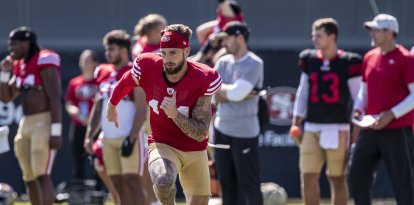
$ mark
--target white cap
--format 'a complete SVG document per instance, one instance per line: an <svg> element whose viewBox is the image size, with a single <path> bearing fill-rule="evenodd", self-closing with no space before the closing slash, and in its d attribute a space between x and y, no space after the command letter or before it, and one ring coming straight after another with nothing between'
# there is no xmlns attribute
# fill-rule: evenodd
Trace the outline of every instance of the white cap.
<svg viewBox="0 0 414 205"><path fill-rule="evenodd" d="M364 25L366 28L375 29L388 29L398 34L399 30L399 27L397 19L395 17L388 14L379 14L371 21L365 22Z"/></svg>

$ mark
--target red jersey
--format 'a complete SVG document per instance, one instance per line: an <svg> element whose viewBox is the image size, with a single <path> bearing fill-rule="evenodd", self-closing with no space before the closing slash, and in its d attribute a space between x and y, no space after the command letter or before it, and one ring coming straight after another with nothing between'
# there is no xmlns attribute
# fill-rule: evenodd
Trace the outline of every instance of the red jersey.
<svg viewBox="0 0 414 205"><path fill-rule="evenodd" d="M133 58L137 57L139 54L144 53L150 53L148 52L155 53L160 53L160 45L158 44L149 44L146 37L140 37L136 42L132 50Z"/></svg>
<svg viewBox="0 0 414 205"><path fill-rule="evenodd" d="M28 62L25 62L24 59L16 60L13 62L13 66L14 74L16 77L16 87L19 88L23 87L24 88L42 88L43 84L43 80L40 73L43 68L52 67L56 69L60 72L61 67L60 62L60 56L56 52L49 50L41 50L36 54L29 59Z"/></svg>
<svg viewBox="0 0 414 205"><path fill-rule="evenodd" d="M112 64L100 64L99 67L98 65L94 71L94 79L98 86L101 82L102 82L106 80L111 76L112 72L116 70L115 66Z"/></svg>
<svg viewBox="0 0 414 205"><path fill-rule="evenodd" d="M118 81L122 78L123 74L128 71L132 68L132 62L129 62L128 64L117 71L114 65L112 64L102 64L98 66L99 70L97 72L97 78L99 82L99 89L98 98L102 99L103 98L109 98L112 92L114 87ZM126 99L133 100L133 92L131 91L128 95Z"/></svg>
<svg viewBox="0 0 414 205"><path fill-rule="evenodd" d="M410 55L409 51L402 46L398 45L395 49L383 55L382 54L380 48L376 48L368 52L364 57L362 66L363 68L363 80L367 85L367 114L380 114L381 112L389 110L406 98L409 94L408 84L414 83L414 57ZM412 111L397 119L394 120L384 128L400 128L406 126L412 126L413 124L414 112Z"/></svg>
<svg viewBox="0 0 414 205"><path fill-rule="evenodd" d="M152 131L148 139L149 144L153 142L163 143L180 150L185 151L197 151L206 150L208 138L207 135L204 141L199 142L183 133L179 127L169 118L159 106L166 96L171 96L176 91L176 103L178 111L186 116L191 118L192 109L200 97L207 95L212 95L219 90L222 82L219 74L213 69L203 64L187 61L188 69L183 79L173 85L169 85L164 78L163 73L163 61L161 56L155 54L147 53L139 56L135 61L131 74L135 76L139 79L139 84L144 90L146 94L146 102L151 106L150 123Z"/></svg>
<svg viewBox="0 0 414 205"><path fill-rule="evenodd" d="M80 75L70 80L67 90L65 98L67 101L71 101L74 105L80 109L80 118L87 119L89 115L91 108L93 104L93 100L98 90L98 86L95 79L90 80L86 80L82 75ZM71 121L76 125L81 125L80 121L74 117Z"/></svg>

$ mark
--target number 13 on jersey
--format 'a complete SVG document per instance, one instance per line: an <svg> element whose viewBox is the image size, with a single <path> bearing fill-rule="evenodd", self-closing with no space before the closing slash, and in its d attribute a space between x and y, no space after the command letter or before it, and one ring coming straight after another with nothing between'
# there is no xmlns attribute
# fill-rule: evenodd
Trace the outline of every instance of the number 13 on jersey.
<svg viewBox="0 0 414 205"><path fill-rule="evenodd" d="M340 98L340 93L339 88L340 80L337 74L332 72L324 73L321 77L320 73L313 72L309 77L310 82L311 86L310 91L310 101L313 103L320 103L321 98L323 102L327 104L333 104L339 102ZM320 90L323 84L328 84L328 90Z"/></svg>

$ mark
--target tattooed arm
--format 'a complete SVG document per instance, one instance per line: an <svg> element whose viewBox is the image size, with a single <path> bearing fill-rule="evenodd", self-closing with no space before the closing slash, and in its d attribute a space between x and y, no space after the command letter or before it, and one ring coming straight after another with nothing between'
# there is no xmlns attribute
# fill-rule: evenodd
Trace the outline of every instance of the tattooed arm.
<svg viewBox="0 0 414 205"><path fill-rule="evenodd" d="M195 106L193 107L192 114L192 118L188 118L184 115L178 112L177 116L173 120L176 124L185 134L199 142L203 141L207 135L210 121L212 116L211 109L211 96L203 96L198 99Z"/></svg>
<svg viewBox="0 0 414 205"><path fill-rule="evenodd" d="M207 135L210 121L212 116L211 109L211 96L203 96L198 99L195 106L193 108L191 118L186 117L185 115L177 111L176 102L176 93L174 93L172 97L165 97L160 107L166 112L166 113L185 134L199 142L203 141Z"/></svg>

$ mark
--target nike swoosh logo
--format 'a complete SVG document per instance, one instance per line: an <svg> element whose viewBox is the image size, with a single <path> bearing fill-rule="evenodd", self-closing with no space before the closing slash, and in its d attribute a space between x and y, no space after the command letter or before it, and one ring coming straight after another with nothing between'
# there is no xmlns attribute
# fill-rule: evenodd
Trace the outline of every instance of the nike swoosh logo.
<svg viewBox="0 0 414 205"><path fill-rule="evenodd" d="M251 148L246 148L248 149L243 149L242 152L244 154L248 154L246 153L250 152Z"/></svg>

